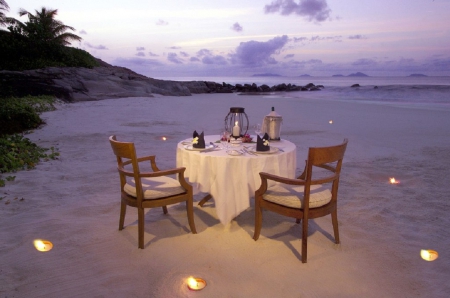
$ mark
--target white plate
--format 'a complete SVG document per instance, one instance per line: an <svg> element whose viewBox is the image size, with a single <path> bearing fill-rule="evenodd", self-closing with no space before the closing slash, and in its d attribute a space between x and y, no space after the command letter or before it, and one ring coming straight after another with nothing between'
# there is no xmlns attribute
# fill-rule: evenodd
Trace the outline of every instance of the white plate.
<svg viewBox="0 0 450 298"><path fill-rule="evenodd" d="M279 149L277 147L273 147L271 146L269 151L256 151L256 146L251 146L253 147L248 147L248 150L251 152L259 154L273 154L279 152Z"/></svg>
<svg viewBox="0 0 450 298"><path fill-rule="evenodd" d="M192 151L200 151L213 149L214 147L213 145L209 144L210 145L206 145L205 148L194 148L193 145L186 145L183 147L187 150Z"/></svg>
<svg viewBox="0 0 450 298"><path fill-rule="evenodd" d="M226 151L228 155L237 156L242 155L243 153L243 152L235 150L228 150Z"/></svg>

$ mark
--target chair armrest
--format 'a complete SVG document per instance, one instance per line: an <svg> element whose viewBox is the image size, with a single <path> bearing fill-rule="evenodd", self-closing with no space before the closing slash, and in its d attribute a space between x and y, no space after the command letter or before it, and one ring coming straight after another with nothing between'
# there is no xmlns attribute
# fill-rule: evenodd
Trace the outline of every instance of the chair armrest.
<svg viewBox="0 0 450 298"><path fill-rule="evenodd" d="M157 177L170 175L177 174L184 174L185 168L183 167L179 168L177 168L166 170L159 171L153 172L143 172L139 173L139 176L142 177Z"/></svg>
<svg viewBox="0 0 450 298"><path fill-rule="evenodd" d="M156 171L160 171L156 164L156 156L152 155L154 156L146 156L138 158L137 157L137 162L150 161L150 163L152 170L156 172ZM123 166L124 166L128 165L132 163L132 160L127 160L123 162Z"/></svg>
<svg viewBox="0 0 450 298"><path fill-rule="evenodd" d="M282 177L275 175L263 172L260 172L260 176L263 181L271 180L277 182L293 185L305 185L305 181L301 179L295 178L290 178Z"/></svg>
<svg viewBox="0 0 450 298"><path fill-rule="evenodd" d="M267 181L269 180L282 183L294 185L304 185L306 181L299 179L294 179L282 177L275 175L263 172L260 172L259 174L261 178L261 184L260 188L256 190L255 195L256 198L259 195L263 196L262 195L267 191L268 185Z"/></svg>

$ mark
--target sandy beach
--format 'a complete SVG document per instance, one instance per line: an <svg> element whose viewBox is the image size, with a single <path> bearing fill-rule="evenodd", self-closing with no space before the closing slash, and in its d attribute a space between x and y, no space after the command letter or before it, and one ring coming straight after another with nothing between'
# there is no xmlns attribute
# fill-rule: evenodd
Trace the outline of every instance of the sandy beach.
<svg viewBox="0 0 450 298"><path fill-rule="evenodd" d="M47 124L26 136L41 146L59 148L60 159L39 163L35 170L15 172L16 180L1 188L0 215L0 297L446 297L450 291L450 245L449 218L450 108L437 109L388 103L365 103L298 98L294 95L242 96L235 94L204 94L185 97L122 98L60 105L58 110L41 115ZM244 106L252 125L261 121L273 105L283 117L282 136L297 145L297 174L303 169L308 147L339 144L346 137L349 141L342 171L338 210L341 244L335 245L330 216L311 221L308 242L308 264L301 263L301 227L292 220L269 212L264 213L263 226L259 240L253 241L254 218L253 197L249 200L251 207L233 220L230 226L224 227L217 218L213 200L201 208L196 204L205 194L194 196L194 215L198 234L190 234L184 204L170 206L168 216L160 208L147 210L145 221L145 250L137 247L137 211L128 207L124 230L118 231L120 199L116 162L108 141L109 135L116 134L119 140L135 142L139 155L156 155L160 169L175 168L176 144L190 137L194 129L217 135L231 106ZM190 292L185 283L188 276L203 277L208 286L200 292ZM54 246L50 252L37 252L32 241L38 238L50 240ZM439 252L439 258L431 263L420 258L420 249L433 249ZM394 177L401 182L396 185L389 184L389 177Z"/></svg>

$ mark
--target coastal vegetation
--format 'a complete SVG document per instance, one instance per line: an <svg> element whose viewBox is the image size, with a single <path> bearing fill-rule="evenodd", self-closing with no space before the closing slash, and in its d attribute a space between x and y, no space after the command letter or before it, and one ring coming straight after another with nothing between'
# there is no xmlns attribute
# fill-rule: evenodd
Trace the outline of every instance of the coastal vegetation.
<svg viewBox="0 0 450 298"><path fill-rule="evenodd" d="M69 31L75 31L75 28L71 27L56 19L57 13L57 9L50 9L43 7L39 10L35 10L34 14L24 9L20 9L19 16L27 16L28 20L23 22L17 19L5 16L3 12L8 10L8 5L4 0L0 0L0 25L7 27L8 31L4 30L0 30L0 56L8 59L0 59L0 70L13 70L17 71L31 69L35 69L47 67L83 67L90 68L98 66L97 59L84 50L74 48L69 46L72 41L81 41L81 37Z"/></svg>
<svg viewBox="0 0 450 298"><path fill-rule="evenodd" d="M50 67L82 67L91 68L98 65L97 60L84 50L74 48L69 46L72 41L81 41L81 37L69 32L76 30L56 19L57 10L43 7L39 10L35 10L34 14L24 9L20 9L19 16L27 16L27 21L23 22L5 15L10 8L5 0L0 0L0 27L6 27L8 30L0 29L0 70L18 71ZM0 187L5 185L5 181L13 181L15 176L1 177L5 173L14 172L18 170L34 168L41 159L45 160L58 158L59 154L53 147L49 149L40 147L24 136L31 130L37 128L44 123L39 114L46 111L54 110L56 99L52 96L40 96L8 97L4 95L0 99Z"/></svg>
<svg viewBox="0 0 450 298"><path fill-rule="evenodd" d="M34 97L29 96L21 98L0 98L0 187L5 185L5 180L10 181L14 180L15 176L8 176L3 179L2 174L25 169L32 169L42 159L46 160L58 158L59 152L53 147L48 149L40 147L32 142L24 136L29 130L34 129L45 122L39 116L41 112L56 110L55 105L56 99L49 96L44 96ZM46 152L50 150L50 154Z"/></svg>

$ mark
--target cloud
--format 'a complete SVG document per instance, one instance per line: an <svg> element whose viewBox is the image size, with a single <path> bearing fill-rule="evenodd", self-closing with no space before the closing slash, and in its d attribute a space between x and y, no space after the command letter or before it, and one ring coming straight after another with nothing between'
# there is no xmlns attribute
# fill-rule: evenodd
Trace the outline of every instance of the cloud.
<svg viewBox="0 0 450 298"><path fill-rule="evenodd" d="M284 56L284 59L292 58L296 55L292 54L287 54L289 55Z"/></svg>
<svg viewBox="0 0 450 298"><path fill-rule="evenodd" d="M379 63L376 60L372 59L364 58L362 58L357 60L352 63L353 66L375 66Z"/></svg>
<svg viewBox="0 0 450 298"><path fill-rule="evenodd" d="M144 57L145 55L145 53L143 52L138 52L137 51L136 56Z"/></svg>
<svg viewBox="0 0 450 298"><path fill-rule="evenodd" d="M136 47L136 51L144 51L145 49L145 47Z"/></svg>
<svg viewBox="0 0 450 298"><path fill-rule="evenodd" d="M140 66L163 66L164 64L159 61L154 59L134 58L126 58L118 57L120 58L116 58L113 62L114 65L119 65L127 67Z"/></svg>
<svg viewBox="0 0 450 298"><path fill-rule="evenodd" d="M299 0L298 4L292 0L274 0L270 5L265 5L264 10L266 14L280 12L280 14L286 16L291 14L295 14L306 18L310 21L322 22L330 18L330 13L331 11L328 6L326 0Z"/></svg>
<svg viewBox="0 0 450 298"><path fill-rule="evenodd" d="M312 42L317 41L330 41L341 42L342 40L342 36L327 36L323 37L319 36L314 36L310 38L311 43Z"/></svg>
<svg viewBox="0 0 450 298"><path fill-rule="evenodd" d="M295 42L302 42L307 40L309 38L305 37L298 37L300 38L294 37L293 40Z"/></svg>
<svg viewBox="0 0 450 298"><path fill-rule="evenodd" d="M183 64L183 63L182 59L179 59L176 53L170 52L169 54L168 52L167 60L176 64Z"/></svg>
<svg viewBox="0 0 450 298"><path fill-rule="evenodd" d="M202 49L200 50L196 53L197 55L197 57L202 57L206 55L212 55L212 52L210 50L206 49Z"/></svg>
<svg viewBox="0 0 450 298"><path fill-rule="evenodd" d="M216 56L204 56L201 61L202 61L203 64L209 64L222 65L226 65L228 64L226 58L223 58L225 57L218 55L214 55Z"/></svg>
<svg viewBox="0 0 450 298"><path fill-rule="evenodd" d="M152 57L157 57L160 56L151 52L148 52L148 55Z"/></svg>
<svg viewBox="0 0 450 298"><path fill-rule="evenodd" d="M87 33L84 29L80 30L79 34L80 33L81 34L87 34Z"/></svg>
<svg viewBox="0 0 450 298"><path fill-rule="evenodd" d="M157 26L167 26L169 23L161 19L159 19L156 23Z"/></svg>
<svg viewBox="0 0 450 298"><path fill-rule="evenodd" d="M357 34L359 35L352 35L347 38L350 39L356 39L358 40L363 39L367 39L367 37Z"/></svg>
<svg viewBox="0 0 450 298"><path fill-rule="evenodd" d="M192 62L200 62L200 59L196 57L191 57L190 60Z"/></svg>
<svg viewBox="0 0 450 298"><path fill-rule="evenodd" d="M87 42L84 43L87 47L99 50L107 50L109 49L105 46L103 45L100 45L96 46L91 44Z"/></svg>
<svg viewBox="0 0 450 298"><path fill-rule="evenodd" d="M239 46L236 48L235 53L231 55L233 62L239 64L246 66L261 66L267 64L275 64L278 62L271 55L276 54L284 47L288 41L288 35L284 35L279 37L276 37L266 42L251 41L245 42L241 42Z"/></svg>
<svg viewBox="0 0 450 298"><path fill-rule="evenodd" d="M169 49L178 50L176 49L181 49L181 47L175 46L171 46L173 47L169 47Z"/></svg>
<svg viewBox="0 0 450 298"><path fill-rule="evenodd" d="M181 51L180 50L180 55L183 57L189 57L189 54L187 52Z"/></svg>
<svg viewBox="0 0 450 298"><path fill-rule="evenodd" d="M243 27L237 22L233 24L231 28L234 31L239 32L243 31Z"/></svg>

